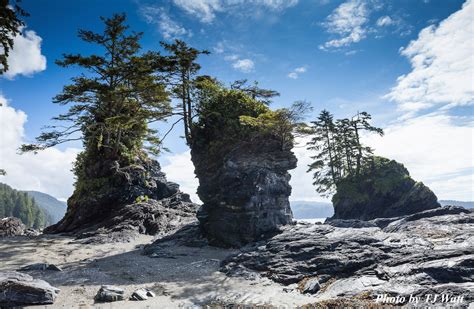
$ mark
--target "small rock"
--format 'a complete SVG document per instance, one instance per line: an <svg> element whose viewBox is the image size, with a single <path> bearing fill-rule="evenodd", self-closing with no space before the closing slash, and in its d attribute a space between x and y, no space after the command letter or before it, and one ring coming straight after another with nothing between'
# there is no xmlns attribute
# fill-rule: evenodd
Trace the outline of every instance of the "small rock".
<svg viewBox="0 0 474 309"><path fill-rule="evenodd" d="M12 271L0 272L0 307L6 306L7 307L14 306L39 305L53 304L60 290L52 286L47 282L39 279L35 279L27 274Z"/></svg>
<svg viewBox="0 0 474 309"><path fill-rule="evenodd" d="M63 270L59 267L53 264L43 263L34 263L36 264L27 265L17 270L22 271L31 271L38 270L42 271L46 270L57 271L61 271Z"/></svg>
<svg viewBox="0 0 474 309"><path fill-rule="evenodd" d="M320 286L319 282L317 278L313 278L306 281L301 292L303 293L307 293L314 294L318 292L320 290Z"/></svg>
<svg viewBox="0 0 474 309"><path fill-rule="evenodd" d="M149 290L148 289L146 295L149 297L155 297L156 295L153 291Z"/></svg>
<svg viewBox="0 0 474 309"><path fill-rule="evenodd" d="M132 300L142 301L143 300L147 300L148 298L147 293L148 295L148 291L144 289L139 289L135 291L130 298Z"/></svg>
<svg viewBox="0 0 474 309"><path fill-rule="evenodd" d="M96 302L109 302L120 301L124 299L124 290L120 288L114 286L108 285L103 285L98 292L95 298Z"/></svg>

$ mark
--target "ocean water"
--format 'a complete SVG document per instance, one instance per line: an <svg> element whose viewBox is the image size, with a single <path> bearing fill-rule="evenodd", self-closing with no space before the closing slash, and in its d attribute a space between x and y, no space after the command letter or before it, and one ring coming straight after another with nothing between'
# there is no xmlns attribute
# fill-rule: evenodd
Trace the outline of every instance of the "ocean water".
<svg viewBox="0 0 474 309"><path fill-rule="evenodd" d="M325 218L312 218L310 219L296 219L297 222L316 223L325 223L323 222L327 219Z"/></svg>

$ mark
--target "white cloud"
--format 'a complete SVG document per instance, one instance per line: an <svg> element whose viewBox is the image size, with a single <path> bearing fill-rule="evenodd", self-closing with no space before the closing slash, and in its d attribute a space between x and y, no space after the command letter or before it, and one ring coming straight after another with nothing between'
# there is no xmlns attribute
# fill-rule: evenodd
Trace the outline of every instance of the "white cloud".
<svg viewBox="0 0 474 309"><path fill-rule="evenodd" d="M228 55L223 58L227 61L235 61L239 59L238 55L232 54L234 55Z"/></svg>
<svg viewBox="0 0 474 309"><path fill-rule="evenodd" d="M42 38L37 35L34 31L28 30L21 33L14 37L14 46L9 55L7 60L9 65L9 70L4 75L6 78L11 79L18 75L30 76L35 73L40 72L46 69L46 57L41 54L41 46Z"/></svg>
<svg viewBox="0 0 474 309"><path fill-rule="evenodd" d="M7 170L7 176L0 177L0 181L8 184L17 189L24 190L35 190L47 193L58 198L65 199L71 195L73 188L73 176L71 170L72 164L79 150L70 148L63 151L55 148L51 148L40 152L36 155L31 153L20 155L17 152L18 147L25 142L24 137L24 126L27 120L27 116L23 111L17 110L10 106L5 98L0 95L0 103L4 106L0 106L0 168Z"/></svg>
<svg viewBox="0 0 474 309"><path fill-rule="evenodd" d="M254 63L252 60L248 59L238 59L240 60L236 60L232 65L233 68L244 73L249 73L253 71L254 67Z"/></svg>
<svg viewBox="0 0 474 309"><path fill-rule="evenodd" d="M185 36L192 37L192 32L186 29L177 22L172 19L161 7L149 6L144 6L140 8L140 13L144 18L147 23L152 24L157 24L158 28L164 39L173 39Z"/></svg>
<svg viewBox="0 0 474 309"><path fill-rule="evenodd" d="M203 22L208 23L212 21L215 17L215 12L223 10L222 4L220 0L173 0L174 3L181 8L191 15L195 16Z"/></svg>
<svg viewBox="0 0 474 309"><path fill-rule="evenodd" d="M328 32L336 34L340 36L340 38L331 40L321 45L320 44L320 49L326 50L327 49L345 47L358 42L365 38L368 30L367 30L366 25L369 21L368 17L370 12L365 1L361 0L348 0L337 7L326 19L323 25Z"/></svg>
<svg viewBox="0 0 474 309"><path fill-rule="evenodd" d="M182 153L165 156L164 159L168 163L163 165L162 169L166 174L168 180L178 183L180 186L180 190L190 195L192 200L197 203L200 203L200 200L196 193L199 182L194 173L194 167L191 159L190 150Z"/></svg>
<svg viewBox="0 0 474 309"><path fill-rule="evenodd" d="M296 79L298 78L300 74L304 73L308 70L307 69L306 67L297 67L299 68L295 68L292 72L290 72L287 76L292 79Z"/></svg>
<svg viewBox="0 0 474 309"><path fill-rule="evenodd" d="M389 16L382 16L377 20L376 24L381 27L393 25L396 22Z"/></svg>
<svg viewBox="0 0 474 309"><path fill-rule="evenodd" d="M474 38L474 2L470 0L463 5L462 9L454 13L440 23L438 27L432 25L422 30L416 40L411 41L407 47L401 49L401 54L409 59L413 70L405 75L400 76L397 80L397 84L386 97L391 100L397 102L400 110L406 112L411 116L422 110L434 107L440 107L447 109L457 106L474 104L474 58L473 54Z"/></svg>
<svg viewBox="0 0 474 309"><path fill-rule="evenodd" d="M399 161L405 165L414 179L422 182L431 188L440 199L474 200L473 189L474 162L472 158L474 149L473 139L474 127L472 122L467 125L461 125L463 119L442 114L430 114L425 116L410 119L389 127L385 129L385 136L381 137L372 135L367 138L367 143L375 148L375 153Z"/></svg>
<svg viewBox="0 0 474 309"><path fill-rule="evenodd" d="M244 10L248 10L253 12L257 12L259 8L268 9L277 12L295 6L298 2L298 0L173 0L174 4L182 9L189 14L197 18L204 23L211 23L219 12L230 14L240 14Z"/></svg>

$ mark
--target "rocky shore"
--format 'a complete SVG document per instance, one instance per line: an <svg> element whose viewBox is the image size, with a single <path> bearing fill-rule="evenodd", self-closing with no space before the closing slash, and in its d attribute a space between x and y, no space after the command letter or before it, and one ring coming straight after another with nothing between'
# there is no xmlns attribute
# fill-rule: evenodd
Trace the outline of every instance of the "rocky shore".
<svg viewBox="0 0 474 309"><path fill-rule="evenodd" d="M474 214L465 208L448 206L401 217L367 221L353 220L329 220L324 224L295 223L282 228L282 233L237 249L217 248L209 245L208 240L200 234L198 222L194 221L155 239L151 236L141 235L125 242L86 242L66 236L44 235L33 237L18 236L4 238L0 243L0 273L25 279L28 285L34 277L45 290L40 296L48 302L54 296L53 308L99 305L98 292L104 287L121 294L113 304L114 308L143 308L150 306L176 307L214 305L265 305L269 308L283 306L291 308L306 305L316 308L359 307L381 307L383 303L396 306L409 305L408 296L417 296L423 302L429 294L448 295L453 303L434 302L439 307L450 305L459 308L467 308L474 303ZM149 293L156 295L137 302L138 295ZM394 304L391 297L405 297L404 302ZM1 277L0 288L5 282L6 275ZM47 263L48 267L40 267L36 263ZM377 301L377 297L386 297L384 301Z"/></svg>

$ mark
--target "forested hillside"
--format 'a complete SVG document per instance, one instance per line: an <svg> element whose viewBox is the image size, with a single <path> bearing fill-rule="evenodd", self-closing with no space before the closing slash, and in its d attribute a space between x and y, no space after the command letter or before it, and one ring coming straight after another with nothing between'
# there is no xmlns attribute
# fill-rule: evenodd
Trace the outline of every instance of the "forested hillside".
<svg viewBox="0 0 474 309"><path fill-rule="evenodd" d="M41 192L35 191L25 191L28 195L34 199L39 208L43 210L47 216L51 217L50 223L53 224L57 222L63 218L66 212L67 207L66 203L57 199L50 195Z"/></svg>
<svg viewBox="0 0 474 309"><path fill-rule="evenodd" d="M23 223L29 227L37 228L41 228L49 225L51 220L48 217L38 206L34 199L25 192L18 191L5 184L0 183L0 218L7 217L16 217L22 220Z"/></svg>

